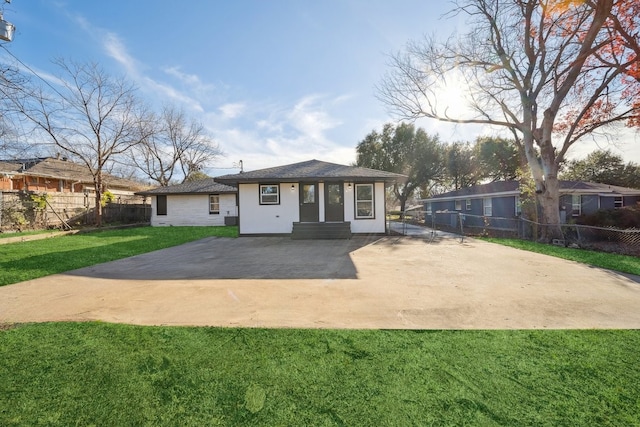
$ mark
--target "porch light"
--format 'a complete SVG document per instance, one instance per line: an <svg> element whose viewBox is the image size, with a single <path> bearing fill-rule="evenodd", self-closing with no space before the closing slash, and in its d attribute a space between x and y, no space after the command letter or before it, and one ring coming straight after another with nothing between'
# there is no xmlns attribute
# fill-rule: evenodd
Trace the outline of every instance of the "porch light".
<svg viewBox="0 0 640 427"><path fill-rule="evenodd" d="M294 192L295 190L295 184L292 184L291 187L291 191Z"/></svg>
<svg viewBox="0 0 640 427"><path fill-rule="evenodd" d="M347 191L351 191L352 189L352 183L348 183L347 190Z"/></svg>

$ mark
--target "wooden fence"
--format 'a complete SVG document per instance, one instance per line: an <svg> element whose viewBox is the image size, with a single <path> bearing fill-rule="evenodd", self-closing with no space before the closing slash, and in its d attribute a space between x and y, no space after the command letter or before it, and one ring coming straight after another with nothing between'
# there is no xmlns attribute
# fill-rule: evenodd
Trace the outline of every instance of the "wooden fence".
<svg viewBox="0 0 640 427"><path fill-rule="evenodd" d="M95 223L95 198L92 194L76 193L53 193L43 194L19 191L15 192L0 192L0 230L13 230L42 229L63 227L65 223L71 225L86 225ZM149 222L151 213L150 204L140 196L128 195L116 195L115 200L103 206L103 223L136 223Z"/></svg>

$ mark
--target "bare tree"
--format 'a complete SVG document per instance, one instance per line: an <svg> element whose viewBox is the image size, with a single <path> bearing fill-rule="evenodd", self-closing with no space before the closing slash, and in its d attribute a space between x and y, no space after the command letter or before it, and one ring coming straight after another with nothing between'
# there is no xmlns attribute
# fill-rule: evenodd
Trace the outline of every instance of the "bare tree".
<svg viewBox="0 0 640 427"><path fill-rule="evenodd" d="M452 13L467 15L470 31L464 36L451 38L443 42L431 38L409 44L406 50L392 58L391 70L379 87L379 97L399 117L414 119L424 117L446 122L486 124L508 129L525 155L534 181L542 219L547 224L556 225L560 223L558 171L569 149L582 138L603 127L632 122L640 116L640 107L636 97L624 96L630 87L637 88L638 81L628 81L638 66L638 53L615 26L622 26L631 38L637 40L638 17L628 16L637 6L633 0L596 0L574 1L546 0L460 0ZM446 90L455 86L464 86L466 108L454 110L446 101ZM558 226L549 228L549 238L560 231Z"/></svg>
<svg viewBox="0 0 640 427"><path fill-rule="evenodd" d="M0 64L0 158L3 159L26 157L30 151L32 147L22 133L22 129L20 121L20 116L12 100L18 97L25 96L22 87L27 83L27 79L22 75L17 67L10 64Z"/></svg>
<svg viewBox="0 0 640 427"><path fill-rule="evenodd" d="M195 121L189 121L183 111L179 111L172 107L165 107L157 120L154 131L139 145L131 153L132 162L144 175L162 186L167 186L177 173L181 172L185 180L204 167L222 154L218 145L207 134L203 125Z"/></svg>
<svg viewBox="0 0 640 427"><path fill-rule="evenodd" d="M93 178L96 209L95 222L99 227L102 222L102 196L105 189L103 173L117 157L125 153L145 139L149 131L149 124L143 104L136 96L136 87L122 78L115 78L109 75L95 63L77 63L60 59L53 62L60 67L61 73L57 86L36 86L23 92L28 96L17 97L13 100L18 109L34 126L35 131L86 165Z"/></svg>

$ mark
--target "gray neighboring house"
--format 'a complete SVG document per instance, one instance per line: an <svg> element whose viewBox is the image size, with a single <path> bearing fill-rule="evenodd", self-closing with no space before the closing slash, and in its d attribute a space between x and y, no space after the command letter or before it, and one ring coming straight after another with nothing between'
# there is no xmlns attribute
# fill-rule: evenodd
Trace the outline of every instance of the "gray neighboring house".
<svg viewBox="0 0 640 427"><path fill-rule="evenodd" d="M155 188L150 190L138 192L135 194L151 198L152 209L151 220L151 226L212 226L235 225L237 221L237 187L220 183L211 178L169 186Z"/></svg>
<svg viewBox="0 0 640 427"><path fill-rule="evenodd" d="M385 187L394 182L405 179L404 175L366 168L342 165L315 160L218 177L216 181L238 187L238 197L239 235L289 235L293 238L348 238L353 234L387 234Z"/></svg>
<svg viewBox="0 0 640 427"><path fill-rule="evenodd" d="M516 218L521 216L519 181L501 181L487 184L478 185L442 194L422 200L427 215L446 212L454 214L462 213L470 216L465 218L465 224L473 226L482 226L483 220L473 216L478 216L502 218ZM572 181L560 181L560 197L561 219L565 223L573 217L593 213L601 209L611 209L634 205L640 202L640 189L634 189L590 182ZM436 223L456 226L451 215L435 215Z"/></svg>

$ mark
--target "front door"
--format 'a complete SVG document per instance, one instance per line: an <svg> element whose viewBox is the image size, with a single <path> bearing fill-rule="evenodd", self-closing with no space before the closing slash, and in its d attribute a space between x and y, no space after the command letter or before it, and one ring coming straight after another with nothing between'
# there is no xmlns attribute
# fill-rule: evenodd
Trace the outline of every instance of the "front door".
<svg viewBox="0 0 640 427"><path fill-rule="evenodd" d="M300 222L319 222L319 210L317 197L318 193L317 183L301 183L300 186L299 198L300 202Z"/></svg>
<svg viewBox="0 0 640 427"><path fill-rule="evenodd" d="M344 210L343 187L343 183L325 183L325 221L330 222L340 222L344 221Z"/></svg>

